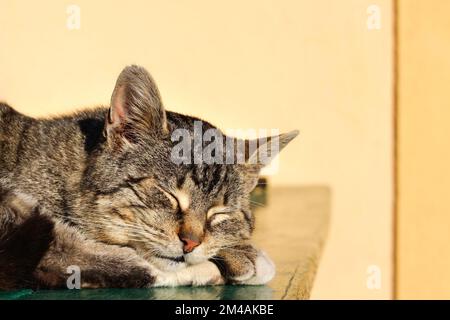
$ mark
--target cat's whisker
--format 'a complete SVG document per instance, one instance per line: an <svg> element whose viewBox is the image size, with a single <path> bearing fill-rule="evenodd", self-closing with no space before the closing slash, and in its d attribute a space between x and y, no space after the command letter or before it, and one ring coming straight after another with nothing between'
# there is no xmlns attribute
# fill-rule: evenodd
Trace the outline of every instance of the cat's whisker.
<svg viewBox="0 0 450 320"><path fill-rule="evenodd" d="M250 204L256 206L261 207L265 207L267 206L262 203L257 202L252 200L249 200Z"/></svg>
<svg viewBox="0 0 450 320"><path fill-rule="evenodd" d="M250 204L251 203L254 203L263 205L263 203L253 200L249 199Z"/></svg>

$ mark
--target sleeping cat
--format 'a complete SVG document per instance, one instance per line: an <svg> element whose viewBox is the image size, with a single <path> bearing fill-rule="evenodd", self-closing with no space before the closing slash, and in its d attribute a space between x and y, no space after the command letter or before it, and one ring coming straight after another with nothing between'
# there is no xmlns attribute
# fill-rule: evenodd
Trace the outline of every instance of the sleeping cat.
<svg viewBox="0 0 450 320"><path fill-rule="evenodd" d="M249 206L249 194L256 185L259 173L264 165L255 155L259 148L266 147L274 155L298 135L296 131L271 138L279 141L279 150L270 150L270 144L258 142L256 151L243 153L244 163L234 164L178 164L172 161L171 153L176 142L171 137L174 130L183 129L192 132L199 119L164 110L158 89L148 72L138 65L124 68L117 81L109 108L99 108L67 116L48 119L34 119L21 114L5 104L0 103L0 289L35 288L61 288L66 286L68 266L77 266L81 269L81 287L139 287L220 284L224 283L263 284L274 276L274 265L264 253L250 244L250 237L254 227L254 217ZM201 121L203 131L216 128L205 121ZM231 139L237 145L243 140Z"/></svg>

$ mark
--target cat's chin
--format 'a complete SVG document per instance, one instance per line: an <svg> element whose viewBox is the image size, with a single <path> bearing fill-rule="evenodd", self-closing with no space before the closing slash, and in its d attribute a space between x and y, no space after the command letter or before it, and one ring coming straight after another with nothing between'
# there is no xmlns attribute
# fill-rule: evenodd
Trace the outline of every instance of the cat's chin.
<svg viewBox="0 0 450 320"><path fill-rule="evenodd" d="M155 257L150 261L149 262L157 268L162 271L175 271L180 270L187 267L187 263L183 262L175 262L167 259Z"/></svg>
<svg viewBox="0 0 450 320"><path fill-rule="evenodd" d="M194 265L202 263L208 260L208 258L203 255L190 254L186 254L188 255L185 255L185 262L189 265Z"/></svg>

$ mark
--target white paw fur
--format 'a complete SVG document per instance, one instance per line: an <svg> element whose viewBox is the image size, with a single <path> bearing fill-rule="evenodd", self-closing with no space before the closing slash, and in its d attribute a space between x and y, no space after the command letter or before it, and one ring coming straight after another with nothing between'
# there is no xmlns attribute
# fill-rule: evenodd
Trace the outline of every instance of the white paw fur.
<svg viewBox="0 0 450 320"><path fill-rule="evenodd" d="M209 261L206 261L199 264L190 266L186 268L179 270L171 272L158 272L154 286L159 286L157 287L166 286L170 287L177 286L185 286L190 285L195 286L216 285L223 284L224 280L219 270L215 264Z"/></svg>
<svg viewBox="0 0 450 320"><path fill-rule="evenodd" d="M255 261L255 271L252 277L239 283L250 285L260 285L265 284L272 280L275 275L276 269L275 265L265 252L260 250L258 256ZM238 281L238 279L234 279ZM242 278L244 277L239 277Z"/></svg>

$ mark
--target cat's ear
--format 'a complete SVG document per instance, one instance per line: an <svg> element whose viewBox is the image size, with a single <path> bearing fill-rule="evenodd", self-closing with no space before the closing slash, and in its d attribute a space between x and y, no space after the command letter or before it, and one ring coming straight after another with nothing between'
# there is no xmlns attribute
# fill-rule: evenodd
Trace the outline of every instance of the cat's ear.
<svg viewBox="0 0 450 320"><path fill-rule="evenodd" d="M245 162L247 165L254 166L261 168L269 164L273 159L276 156L299 134L299 130L293 130L293 131L275 136L260 138L252 140L245 140Z"/></svg>
<svg viewBox="0 0 450 320"><path fill-rule="evenodd" d="M139 66L132 65L125 68L120 74L117 80L115 88L112 95L110 108L106 119L105 130L105 134L109 142L115 145L122 145L124 142L133 144L138 141L140 137L150 134L168 134L166 114L159 91L151 75L143 68Z"/></svg>
<svg viewBox="0 0 450 320"><path fill-rule="evenodd" d="M286 147L299 133L298 129L287 133L275 136L250 140L244 140L244 151L239 151L239 145L238 148L238 152L237 156L240 163L244 159L245 163L243 172L245 179L244 191L251 192L256 187L261 169L272 161L274 157L280 153L282 149Z"/></svg>

